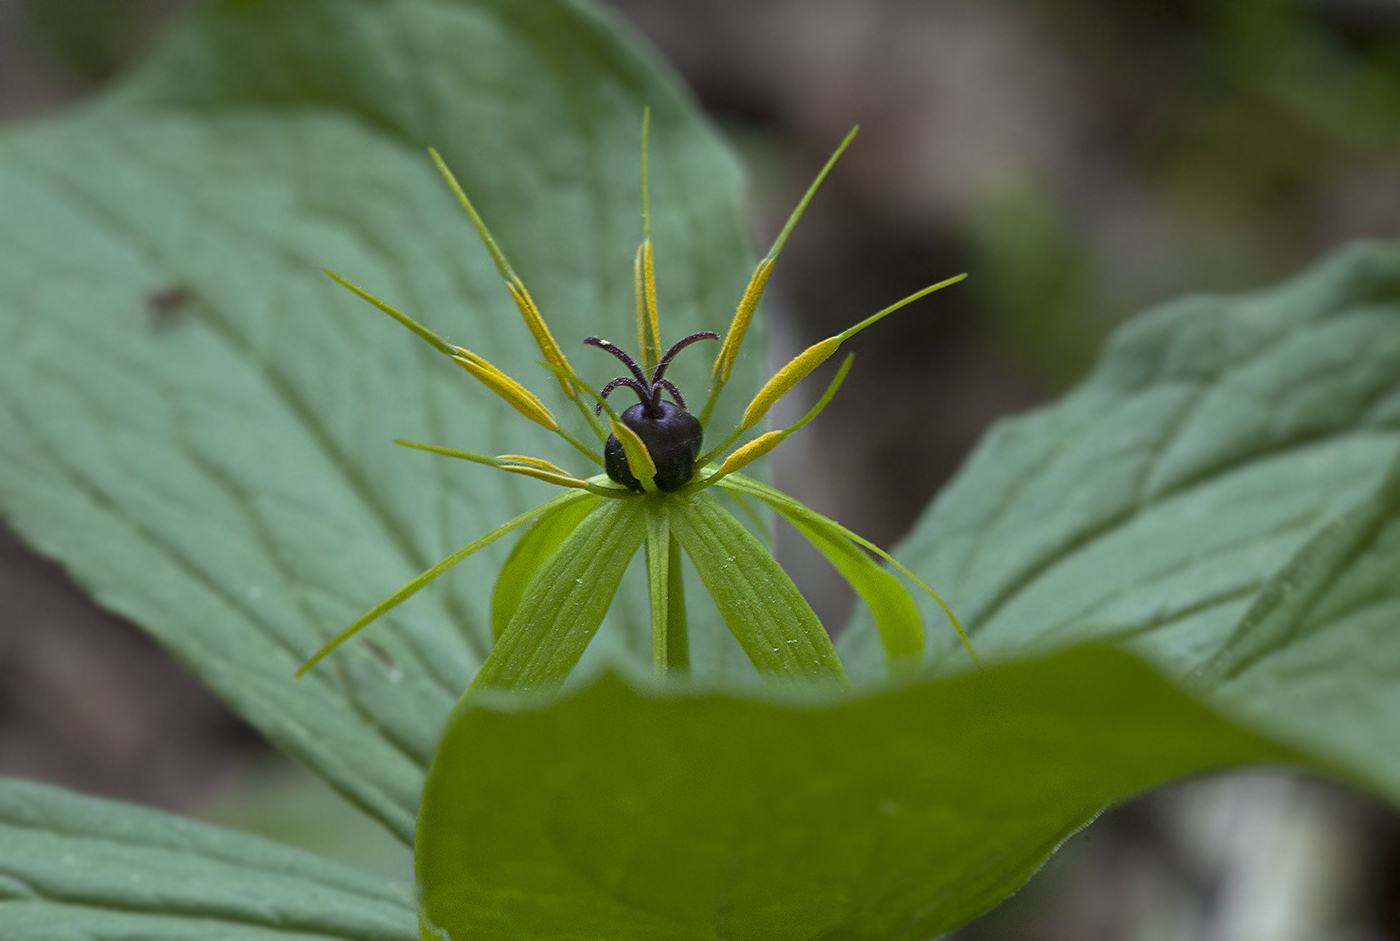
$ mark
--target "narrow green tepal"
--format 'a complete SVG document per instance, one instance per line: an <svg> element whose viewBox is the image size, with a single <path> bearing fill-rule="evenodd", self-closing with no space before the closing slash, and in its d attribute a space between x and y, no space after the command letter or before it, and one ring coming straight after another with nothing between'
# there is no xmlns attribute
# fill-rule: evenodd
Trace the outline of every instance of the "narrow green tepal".
<svg viewBox="0 0 1400 941"><path fill-rule="evenodd" d="M590 497L564 503L538 518L515 544L497 579L492 598L492 621L493 641L499 640L517 611L528 584L540 567L593 509L600 498Z"/></svg>
<svg viewBox="0 0 1400 941"><path fill-rule="evenodd" d="M1220 718L1133 656L1104 648L1081 648L1036 661L1003 664L857 697L838 693L821 702L747 699L718 694L658 695L609 676L538 711L495 710L485 696L462 702L453 714L429 774L419 821L416 863L427 918L457 938L488 936L495 941L622 939L673 941L841 938L845 941L923 941L965 923L1019 886L1057 845L1107 805L1167 779L1238 765L1288 761L1291 753Z"/></svg>
<svg viewBox="0 0 1400 941"><path fill-rule="evenodd" d="M825 629L794 584L767 549L709 494L702 492L675 502L671 515L671 533L689 557L728 626L758 670L771 677L829 677L845 682L845 674Z"/></svg>
<svg viewBox="0 0 1400 941"><path fill-rule="evenodd" d="M606 615L626 568L645 538L646 526L640 500L607 499L601 500L538 568L525 589L515 614L473 681L472 690L494 687L528 691L557 689L577 663Z"/></svg>
<svg viewBox="0 0 1400 941"><path fill-rule="evenodd" d="M653 655L654 667L659 674L667 671L671 656L669 618L675 606L670 597L672 583L670 562L672 539L670 533L670 506L661 500L653 499L645 502L644 509L646 530L645 547L653 638Z"/></svg>

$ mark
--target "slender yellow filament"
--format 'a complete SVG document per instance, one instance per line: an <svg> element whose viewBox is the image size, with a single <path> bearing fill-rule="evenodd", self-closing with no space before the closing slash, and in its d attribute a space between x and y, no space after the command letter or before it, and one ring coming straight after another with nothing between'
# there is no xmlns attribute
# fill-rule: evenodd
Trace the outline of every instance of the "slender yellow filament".
<svg viewBox="0 0 1400 941"><path fill-rule="evenodd" d="M649 238L642 245L644 299L647 317L647 334L640 346L644 372L653 369L659 362L661 354L661 345L656 292L654 260L652 243Z"/></svg>
<svg viewBox="0 0 1400 941"><path fill-rule="evenodd" d="M649 372L655 364L648 361L647 338L647 318L644 279L644 244L639 246L634 261L634 284L636 311L637 343L640 359L640 364L644 372Z"/></svg>
<svg viewBox="0 0 1400 941"><path fill-rule="evenodd" d="M561 486L583 489L587 489L590 485L587 481L576 478L562 471L556 473L533 466L510 464L499 465L501 470L528 476Z"/></svg>
<svg viewBox="0 0 1400 941"><path fill-rule="evenodd" d="M771 377L754 398L746 410L739 427L745 430L760 422L771 406L835 352L843 340L840 336L832 336L806 349Z"/></svg>
<svg viewBox="0 0 1400 941"><path fill-rule="evenodd" d="M505 463L530 465L554 473L570 476L567 471L546 460L525 455L512 454L497 455L497 459Z"/></svg>
<svg viewBox="0 0 1400 941"><path fill-rule="evenodd" d="M737 308L713 368L713 378L721 384L728 381L742 343L773 268L773 259L761 263L756 269Z"/></svg>
<svg viewBox="0 0 1400 941"><path fill-rule="evenodd" d="M517 278L512 282L507 282L510 292L541 352L547 362L567 372L573 371L561 349L555 341L538 309L522 281ZM568 380L561 377L558 380L565 393L572 399L576 394Z"/></svg>
<svg viewBox="0 0 1400 941"><path fill-rule="evenodd" d="M735 450L726 459L717 473L722 476L736 471L773 450L791 433L787 429L769 432Z"/></svg>
<svg viewBox="0 0 1400 941"><path fill-rule="evenodd" d="M465 349L457 347L459 355L453 355L453 360L525 416L552 431L559 429L558 422L547 407L521 384L481 357Z"/></svg>

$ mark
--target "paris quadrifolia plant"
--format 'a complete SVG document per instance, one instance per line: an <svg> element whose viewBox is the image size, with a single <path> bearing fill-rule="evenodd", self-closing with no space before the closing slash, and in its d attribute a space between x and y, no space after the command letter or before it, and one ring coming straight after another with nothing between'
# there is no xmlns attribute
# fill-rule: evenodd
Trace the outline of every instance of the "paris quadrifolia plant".
<svg viewBox="0 0 1400 941"><path fill-rule="evenodd" d="M334 638L301 668L303 674L353 635L477 551L529 524L508 558L495 587L491 614L494 645L472 687L556 690L574 668L601 624L633 555L643 548L648 578L655 668L660 673L688 671L689 647L680 553L687 555L734 636L762 675L769 678L817 677L844 683L846 675L824 628L794 584L761 542L716 499L710 488L720 487L751 512L753 499L769 506L821 551L871 608L891 671L907 669L921 658L925 635L918 608L902 582L875 559L886 560L935 599L973 657L972 647L953 614L933 590L873 543L741 470L814 419L829 403L852 367L849 353L816 403L801 419L784 428L751 435L775 403L858 333L908 304L964 278L962 274L924 288L803 351L768 380L718 446L704 447L710 416L727 382L778 255L823 179L857 132L853 128L812 183L750 279L714 361L708 393L697 417L666 371L692 345L722 338L703 331L664 345L657 308L647 185L647 117L643 117L641 158L642 238L635 261L637 356L598 336L581 342L618 359L626 372L595 391L577 375L532 298L461 186L436 151L430 154L485 244L563 396L576 407L601 449L591 447L564 427L541 398L474 351L452 344L400 311L331 271L331 277L417 334L530 420L558 435L601 473L576 474L544 459L520 454L488 455L435 444L398 440L396 444L543 480L565 490L461 548L387 597ZM625 389L639 400L618 413L608 396Z"/></svg>

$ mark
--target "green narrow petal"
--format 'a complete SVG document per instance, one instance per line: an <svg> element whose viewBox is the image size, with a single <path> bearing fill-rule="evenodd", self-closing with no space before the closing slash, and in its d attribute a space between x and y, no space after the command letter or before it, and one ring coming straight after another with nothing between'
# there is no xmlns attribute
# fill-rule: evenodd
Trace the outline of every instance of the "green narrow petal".
<svg viewBox="0 0 1400 941"><path fill-rule="evenodd" d="M671 514L671 532L692 561L729 628L760 672L770 676L821 675L845 680L845 674L824 627L786 573L760 542L709 494L703 492L677 503Z"/></svg>
<svg viewBox="0 0 1400 941"><path fill-rule="evenodd" d="M517 611L471 686L551 690L557 689L577 663L602 622L628 564L646 536L641 499L601 500L541 565L525 589Z"/></svg>
<svg viewBox="0 0 1400 941"><path fill-rule="evenodd" d="M823 554L869 606L877 626L887 659L892 666L899 661L918 660L922 655L925 639L921 616L912 596L896 576L877 563L862 549L848 538L837 524L804 507L802 512L781 501L764 501L797 529L815 548ZM719 486L731 489L726 479Z"/></svg>
<svg viewBox="0 0 1400 941"><path fill-rule="evenodd" d="M665 502L660 500L647 500L645 504L646 554L653 636L654 665L657 673L662 674L667 670L669 662L668 649L669 584L670 578L670 538L669 510Z"/></svg>
<svg viewBox="0 0 1400 941"><path fill-rule="evenodd" d="M601 498L591 495L562 505L539 517L521 537L513 548L496 582L492 604L492 634L494 642L499 640L519 607L521 599L529 582L539 568L588 514Z"/></svg>
<svg viewBox="0 0 1400 941"><path fill-rule="evenodd" d="M667 641L668 669L672 674L689 672L690 667L690 657L684 585L681 564L681 549L675 538L668 538L668 594Z"/></svg>
<svg viewBox="0 0 1400 941"><path fill-rule="evenodd" d="M757 508L742 492L725 487L725 494L734 501L739 510L752 525L761 541L770 548L776 545L774 531L771 518Z"/></svg>
<svg viewBox="0 0 1400 941"><path fill-rule="evenodd" d="M927 592L940 607L957 633L973 662L977 662L976 653L960 623L941 597L886 552L832 520L825 517L779 490L738 473L730 473L718 484L730 491L747 493L761 500L802 530L804 524L849 544L852 550L859 553L859 546L871 550L898 568ZM905 636L907 628L900 625L898 619L902 602L889 600L894 596L881 597L881 609L876 606L853 579L851 585L865 597L877 620L877 624L888 658L897 656L892 649L905 650L911 641ZM850 581L849 576L833 555L827 556ZM922 650L924 639L921 625L916 625L919 632L918 649ZM885 592L879 583L871 581L871 589L879 594ZM895 577L881 568L871 560L870 565L890 578ZM888 626L880 622L882 608L886 617L891 619ZM821 551L826 550L814 540L812 534L803 532ZM901 584L899 590L909 597ZM894 631L893 636L887 636L887 631Z"/></svg>
<svg viewBox="0 0 1400 941"><path fill-rule="evenodd" d="M416 577L376 605L336 636L308 660L296 673L297 678L302 676L328 655L366 626L403 602L470 555L498 540L533 519L561 505L588 497L586 493L574 491L562 494L518 516L455 552Z"/></svg>

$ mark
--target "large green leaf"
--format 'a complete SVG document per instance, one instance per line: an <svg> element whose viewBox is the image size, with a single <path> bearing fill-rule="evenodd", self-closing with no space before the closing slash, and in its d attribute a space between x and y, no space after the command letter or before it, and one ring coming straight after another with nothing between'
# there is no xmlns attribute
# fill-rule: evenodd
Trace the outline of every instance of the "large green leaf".
<svg viewBox="0 0 1400 941"><path fill-rule="evenodd" d="M585 937L611 930L630 937L915 939L954 927L1013 890L1062 838L1110 801L1182 773L1273 758L1308 765L1400 801L1400 448L1400 250L1374 245L1351 250L1278 291L1232 302L1199 301L1176 306L1124 331L1091 381L1061 404L1003 427L940 503L913 543L915 565L963 611L985 655L1038 658L930 678L915 686L823 706L786 706L721 697L655 701L609 680L538 713L500 714L484 703L459 706L429 777L417 855L429 919L459 935L490 927L498 937ZM1207 703L1190 698L1123 651L1047 649L1098 635L1124 640ZM851 660L868 668L876 632L858 624ZM969 528L980 508L984 532L938 529L952 519ZM998 513L1021 520L1002 530Z"/></svg>
<svg viewBox="0 0 1400 941"><path fill-rule="evenodd" d="M180 941L273 941L277 939L345 939L349 941L409 941L417 935L413 898L405 887L276 843L129 805L83 797L53 787L0 778L0 936L9 941Z"/></svg>
<svg viewBox="0 0 1400 941"><path fill-rule="evenodd" d="M101 603L145 626L246 718L408 841L424 771L446 715L490 648L489 581L510 546L495 546L394 613L300 682L291 678L300 661L383 596L438 559L550 494L547 485L392 447L394 436L492 452L541 453L543 434L416 338L320 274L328 265L527 382L567 414L492 263L425 153L433 144L461 178L580 371L601 382L616 364L577 345L588 334L632 335L632 255L638 240L638 144L643 106L652 106L652 214L664 331L670 336L721 326L741 293L748 266L735 166L666 71L609 16L567 0L302 0L296 3L211 3L175 32L152 60L106 97L67 116L0 136L0 513L30 544L60 561ZM631 585L615 610L616 648L650 653L645 587ZM684 388L704 389L707 363L682 358L672 374ZM744 360L735 400L754 387L756 360ZM542 455L577 468L577 454L546 445Z"/></svg>
<svg viewBox="0 0 1400 941"><path fill-rule="evenodd" d="M1380 787L1393 801L1400 802L1400 589L1400 466L1399 462L1378 491L1317 535L1267 588L1217 656L1198 673L1199 686L1254 724Z"/></svg>
<svg viewBox="0 0 1400 941"><path fill-rule="evenodd" d="M1311 539L1263 591L1216 657L1192 675L1192 693L1218 705L1215 712L1125 652L1083 647L821 705L786 705L720 696L659 700L609 678L538 713L502 714L483 702L459 705L428 778L417 855L429 919L461 936L488 928L498 938L619 936L675 939L768 938L919 939L956 927L1016 889L1061 840L1105 805L1141 788L1199 770L1273 760L1307 765L1400 800L1400 662L1393 639L1400 603L1400 461L1377 488Z"/></svg>
<svg viewBox="0 0 1400 941"><path fill-rule="evenodd" d="M455 712L428 779L416 853L427 916L455 938L536 939L646 938L650 941L802 941L806 939L921 941L966 922L1020 884L1055 846L1109 803L1170 777L1244 763L1287 760L1288 754L1212 714L1139 661L1119 651L1083 649L835 702L797 705L714 694L667 698L632 690L612 675L538 712L496 711L468 700Z"/></svg>
<svg viewBox="0 0 1400 941"><path fill-rule="evenodd" d="M1182 674L1214 657L1268 583L1315 533L1371 493L1400 449L1400 246L1375 244L1349 248L1296 279L1266 292L1234 298L1196 297L1171 304L1128 325L1113 338L1092 376L1061 402L997 426L895 554L948 600L984 656L1098 637L1130 638L1133 647ZM879 668L878 640L860 611L840 649L853 673L870 675ZM932 658L963 662L954 638L939 629L929 635ZM920 598L927 624L940 624L931 602Z"/></svg>

